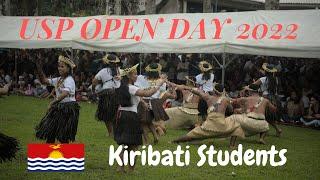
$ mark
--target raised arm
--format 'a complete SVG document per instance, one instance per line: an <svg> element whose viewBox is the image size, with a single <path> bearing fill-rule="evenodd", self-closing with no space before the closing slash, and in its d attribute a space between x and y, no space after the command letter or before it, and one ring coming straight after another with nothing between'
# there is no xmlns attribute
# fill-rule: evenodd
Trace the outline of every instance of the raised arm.
<svg viewBox="0 0 320 180"><path fill-rule="evenodd" d="M43 72L42 67L41 56L39 53L37 56L36 67L37 71L37 75L41 84L44 84L49 85L50 83L49 84L49 79L47 78Z"/></svg>
<svg viewBox="0 0 320 180"><path fill-rule="evenodd" d="M206 101L210 99L210 95L201 91L197 90L199 89L193 88L188 87L188 91L189 90L194 94L199 96L205 100L206 100Z"/></svg>
<svg viewBox="0 0 320 180"><path fill-rule="evenodd" d="M147 89L141 89L137 90L136 94L135 95L142 97L149 97L156 93L158 91L165 81L164 79L160 79L160 82L159 80L156 87L152 87Z"/></svg>
<svg viewBox="0 0 320 180"><path fill-rule="evenodd" d="M154 87L146 89L141 89L137 90L136 94L135 95L142 97L149 97L156 93L160 88L159 86L155 87Z"/></svg>
<svg viewBox="0 0 320 180"><path fill-rule="evenodd" d="M165 91L161 98L163 100L172 99L176 99L177 97L176 90L178 89L176 88L172 89L168 90L170 91Z"/></svg>
<svg viewBox="0 0 320 180"><path fill-rule="evenodd" d="M170 87L175 88L175 89L180 91L188 89L189 87L185 85L179 85L171 82L167 80L166 79L166 84ZM188 76L185 77L188 78Z"/></svg>
<svg viewBox="0 0 320 180"><path fill-rule="evenodd" d="M251 84L259 85L263 84L262 83L260 79L259 79L255 81Z"/></svg>

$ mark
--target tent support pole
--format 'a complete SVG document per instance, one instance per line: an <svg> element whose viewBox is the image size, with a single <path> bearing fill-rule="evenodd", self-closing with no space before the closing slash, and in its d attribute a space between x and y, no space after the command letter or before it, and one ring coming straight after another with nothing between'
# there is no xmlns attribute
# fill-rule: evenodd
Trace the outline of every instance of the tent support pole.
<svg viewBox="0 0 320 180"><path fill-rule="evenodd" d="M226 53L223 53L222 56L223 63L221 67L222 69L222 84L224 87L225 83L225 75L226 61Z"/></svg>
<svg viewBox="0 0 320 180"><path fill-rule="evenodd" d="M213 57L214 59L220 67L222 66L219 61L215 56L214 54Z"/></svg>
<svg viewBox="0 0 320 180"><path fill-rule="evenodd" d="M139 75L143 74L142 73L142 61L140 57L139 60L140 58L139 63Z"/></svg>

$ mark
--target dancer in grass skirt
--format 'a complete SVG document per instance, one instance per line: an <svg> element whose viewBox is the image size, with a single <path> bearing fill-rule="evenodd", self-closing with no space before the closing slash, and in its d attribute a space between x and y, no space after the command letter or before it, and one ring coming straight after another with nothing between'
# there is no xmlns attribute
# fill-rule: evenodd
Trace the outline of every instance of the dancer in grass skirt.
<svg viewBox="0 0 320 180"><path fill-rule="evenodd" d="M134 84L137 79L137 71L136 69L138 65L136 65L130 68L122 70L120 72L122 79L120 88L117 89L117 96L119 100L119 105L120 105L114 127L114 138L118 145L123 145L128 146L128 150L136 150L139 145L142 145L142 126L140 121L138 117L138 105L140 101L141 97L150 97L160 89L165 80L163 79L159 80L155 86L148 89L141 89L134 85ZM124 166L120 166L118 171L124 172ZM129 170L134 170L134 166L129 165ZM123 150L120 155L123 162Z"/></svg>
<svg viewBox="0 0 320 180"><path fill-rule="evenodd" d="M98 72L92 82L92 89L95 90L99 98L98 105L96 113L96 119L105 123L109 136L112 136L113 132L113 128L112 125L114 121L116 114L118 106L117 100L115 92L115 89L120 87L119 67L120 61L118 57L112 54L107 54L103 59L103 63L105 64L105 68L104 68ZM100 87L101 88L95 88Z"/></svg>
<svg viewBox="0 0 320 180"><path fill-rule="evenodd" d="M19 149L19 145L17 140L15 138L11 137L8 136L0 132L0 163L7 161L9 161L15 158L16 154Z"/></svg>
<svg viewBox="0 0 320 180"><path fill-rule="evenodd" d="M267 120L266 122L265 113L267 108L268 108L270 112L275 112L278 110L277 109L268 99L261 96L258 91L259 87L259 85L253 84L250 85L245 87L244 90L248 92L249 96L248 97L244 97L233 100L233 105L239 104L243 104L245 105L243 114L236 114L232 115L227 118L230 122L230 120L234 120L239 123L241 127L245 133L246 136L252 136L257 134L261 134L260 135L259 143L265 144L265 139L264 141L267 131L268 133L269 127Z"/></svg>
<svg viewBox="0 0 320 180"><path fill-rule="evenodd" d="M60 77L50 79L46 78L42 70L41 61L40 57L38 60L37 67L39 79L42 84L51 85L55 87L56 98L49 104L48 110L46 114L39 123L36 127L36 137L42 140L46 140L46 143L55 143L56 140L62 143L67 143L75 141L77 131L79 115L79 110L80 108L75 98L75 88L76 90L75 82L72 76L72 70L76 65L68 58L63 56L59 56L58 63L58 69Z"/></svg>
<svg viewBox="0 0 320 180"><path fill-rule="evenodd" d="M271 111L267 106L266 110L265 115L267 121L271 126L275 128L277 136L281 137L282 130L277 126L276 121L279 121L281 117L281 113L280 108L281 106L279 101L277 97L277 91L278 83L275 75L278 71L275 66L276 65L265 63L262 66L262 70L264 71L265 75L266 76L262 77L252 84L260 85L260 90L259 90L262 94L262 96L266 98L270 101L275 105L277 106L278 111L275 112Z"/></svg>
<svg viewBox="0 0 320 180"><path fill-rule="evenodd" d="M148 138L147 134L150 130L154 138L154 143L157 143L159 138L156 130L156 126L162 126L161 129L165 131L164 122L165 121L169 120L169 117L163 108L163 104L166 99L174 97L175 96L166 90L166 84L163 84L157 92L150 97L144 97L140 103L138 107L138 114L141 121L143 125L144 136L145 143L148 143ZM145 68L146 72L146 75L139 75L135 84L138 87L142 89L148 89L157 85L157 81L161 79L161 72L162 68L160 64L156 63L151 63ZM165 94L166 98L161 97Z"/></svg>
<svg viewBox="0 0 320 180"><path fill-rule="evenodd" d="M213 93L213 85L215 78L214 74L210 72L213 70L213 66L209 63L206 61L201 61L198 66L201 71L201 74L197 75L196 78L196 83L200 90L208 94L212 95ZM206 119L208 106L206 102L203 98L200 98L199 101L198 106L199 116L199 120L203 122Z"/></svg>
<svg viewBox="0 0 320 180"><path fill-rule="evenodd" d="M206 119L201 126L197 126L185 135L178 138L172 141L176 143L212 138L231 137L230 142L230 147L235 149L236 145L236 139L239 137L244 138L244 133L239 123L232 119L228 121L225 117L225 113L227 108L230 104L230 100L225 96L225 92L221 84L215 84L213 90L215 95L210 95L194 88L187 87L191 92L198 95L205 100L208 105L208 110L207 114L208 114Z"/></svg>

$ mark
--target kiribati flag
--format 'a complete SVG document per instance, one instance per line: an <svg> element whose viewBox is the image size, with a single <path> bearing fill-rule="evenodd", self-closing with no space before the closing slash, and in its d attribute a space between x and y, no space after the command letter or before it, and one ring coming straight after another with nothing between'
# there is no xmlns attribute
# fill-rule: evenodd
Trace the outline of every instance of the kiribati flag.
<svg viewBox="0 0 320 180"><path fill-rule="evenodd" d="M84 171L84 144L56 144L58 145L50 144L28 144L28 171Z"/></svg>

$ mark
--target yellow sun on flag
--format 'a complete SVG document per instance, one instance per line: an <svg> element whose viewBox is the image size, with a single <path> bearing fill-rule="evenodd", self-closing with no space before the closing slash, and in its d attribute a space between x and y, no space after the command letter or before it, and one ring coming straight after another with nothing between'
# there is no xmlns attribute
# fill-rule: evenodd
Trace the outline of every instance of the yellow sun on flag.
<svg viewBox="0 0 320 180"><path fill-rule="evenodd" d="M49 154L49 158L55 158L55 159L59 158L63 158L63 154L58 150L56 149L59 149L61 145L62 144L57 144L59 145L50 145L49 147L53 148L54 150Z"/></svg>

